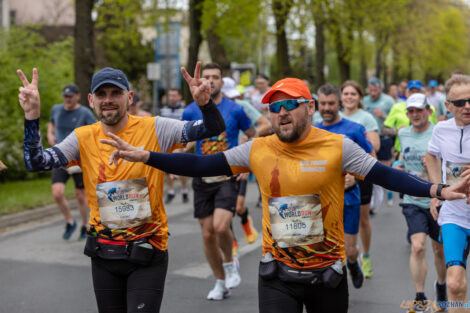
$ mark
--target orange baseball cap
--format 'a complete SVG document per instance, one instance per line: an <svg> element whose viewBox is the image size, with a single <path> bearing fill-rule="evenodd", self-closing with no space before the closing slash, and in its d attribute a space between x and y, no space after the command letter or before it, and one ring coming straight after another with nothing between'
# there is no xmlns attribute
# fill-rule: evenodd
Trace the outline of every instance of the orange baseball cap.
<svg viewBox="0 0 470 313"><path fill-rule="evenodd" d="M271 98L273 94L279 91L296 98L302 97L309 100L313 100L311 94L308 88L305 83L301 80L296 78L286 78L276 82L266 94L263 98L262 101L263 104L269 103Z"/></svg>

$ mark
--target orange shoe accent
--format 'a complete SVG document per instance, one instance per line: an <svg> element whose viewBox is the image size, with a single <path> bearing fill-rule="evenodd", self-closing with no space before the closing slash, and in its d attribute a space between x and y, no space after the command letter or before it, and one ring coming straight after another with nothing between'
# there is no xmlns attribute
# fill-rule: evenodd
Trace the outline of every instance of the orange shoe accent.
<svg viewBox="0 0 470 313"><path fill-rule="evenodd" d="M248 244L250 244L256 241L258 236L258 232L256 230L253 226L252 220L250 216L248 216L248 220L246 224L242 224L242 227L245 233L245 239Z"/></svg>
<svg viewBox="0 0 470 313"><path fill-rule="evenodd" d="M238 249L238 243L234 238L232 248L232 254L233 256L237 255Z"/></svg>

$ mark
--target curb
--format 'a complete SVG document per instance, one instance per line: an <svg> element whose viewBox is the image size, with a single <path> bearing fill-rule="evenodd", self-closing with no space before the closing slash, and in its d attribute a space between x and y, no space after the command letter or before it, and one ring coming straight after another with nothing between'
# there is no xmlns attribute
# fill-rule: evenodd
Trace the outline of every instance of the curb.
<svg viewBox="0 0 470 313"><path fill-rule="evenodd" d="M61 214L59 209L56 204L51 204L46 206L30 209L22 212L10 214L4 216L0 216L0 229L16 226L21 224L37 220L47 217L55 215ZM76 198L72 200L68 200L71 211L77 208L77 203Z"/></svg>

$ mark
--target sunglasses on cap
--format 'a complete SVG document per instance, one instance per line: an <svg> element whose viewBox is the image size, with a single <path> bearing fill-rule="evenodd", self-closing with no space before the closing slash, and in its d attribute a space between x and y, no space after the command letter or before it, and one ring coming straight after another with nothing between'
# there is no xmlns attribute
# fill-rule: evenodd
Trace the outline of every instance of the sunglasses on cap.
<svg viewBox="0 0 470 313"><path fill-rule="evenodd" d="M279 113L281 109L281 107L283 107L288 111L292 110L296 108L301 104L310 102L312 100L300 99L292 99L288 100L283 100L274 102L269 105L269 108L270 112L275 113Z"/></svg>
<svg viewBox="0 0 470 313"><path fill-rule="evenodd" d="M446 100L449 102L453 104L454 106L459 107L464 107L467 101L468 102L470 103L470 98L467 99L450 100Z"/></svg>

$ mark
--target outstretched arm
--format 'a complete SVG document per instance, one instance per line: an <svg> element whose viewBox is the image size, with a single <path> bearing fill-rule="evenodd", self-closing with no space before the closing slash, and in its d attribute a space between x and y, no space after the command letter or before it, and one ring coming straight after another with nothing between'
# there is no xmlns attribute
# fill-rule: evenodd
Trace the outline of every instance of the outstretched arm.
<svg viewBox="0 0 470 313"><path fill-rule="evenodd" d="M379 185L387 189L419 197L428 197L435 198L436 196L437 185L410 174L384 165L379 162L376 162L364 179L367 181ZM460 183L452 186L443 188L441 194L444 199L449 200L464 199L468 197L470 175L462 179Z"/></svg>
<svg viewBox="0 0 470 313"><path fill-rule="evenodd" d="M369 155L355 143L347 138L343 138L343 171L355 174L365 178L366 181L382 186L390 190L400 192L414 196L423 197L430 197L435 198L438 185L424 180L418 177L405 172L391 168L380 163ZM441 197L447 200L466 199L468 200L470 175L462 179L459 183L452 186L443 188L441 192Z"/></svg>
<svg viewBox="0 0 470 313"><path fill-rule="evenodd" d="M168 173L179 175L195 177L204 177L224 175L232 176L232 172L224 154L220 153L211 155L201 156L183 153L162 153L140 150L124 141L112 133L106 134L115 140L101 139L100 142L114 147L118 150L113 151L110 156L109 164L113 163L117 166L120 158L133 162L143 162L148 165L156 168Z"/></svg>

